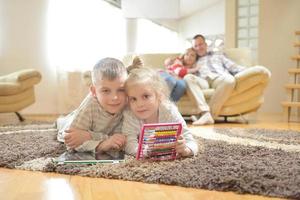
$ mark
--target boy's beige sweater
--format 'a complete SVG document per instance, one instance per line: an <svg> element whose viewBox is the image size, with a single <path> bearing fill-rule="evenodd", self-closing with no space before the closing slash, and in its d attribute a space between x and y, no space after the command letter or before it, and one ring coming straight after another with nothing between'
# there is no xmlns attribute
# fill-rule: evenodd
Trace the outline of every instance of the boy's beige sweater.
<svg viewBox="0 0 300 200"><path fill-rule="evenodd" d="M75 149L78 151L95 151L95 149L99 143L105 140L110 136L115 133L121 133L122 118L122 114L120 113L113 115L106 112L100 105L96 98L89 94L83 101L79 107L74 111L65 117L57 119L57 126L59 130L58 135L58 140L63 142L64 131L70 128L70 127L85 130L91 133L92 139L83 143L83 144Z"/></svg>

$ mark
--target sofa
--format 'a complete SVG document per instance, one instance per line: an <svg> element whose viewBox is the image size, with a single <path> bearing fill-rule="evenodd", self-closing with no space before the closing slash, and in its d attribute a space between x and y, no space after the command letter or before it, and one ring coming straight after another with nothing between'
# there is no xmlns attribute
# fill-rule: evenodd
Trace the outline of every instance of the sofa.
<svg viewBox="0 0 300 200"><path fill-rule="evenodd" d="M270 71L266 68L262 66L257 66L251 71L244 72L239 73L235 76L236 80L236 85L234 90L231 96L225 103L220 112L220 116L224 116L227 121L227 117L232 116L242 115L248 113L256 111L263 104L264 100L263 94L266 87L270 79L271 75ZM125 66L130 65L131 61L135 56L139 56L143 62L145 67L158 68L164 68L163 65L165 59L169 57L174 57L179 55L177 54L164 54L130 54L126 55L123 59ZM238 64L249 67L253 66L251 52L248 48L233 48L224 50L224 52L227 56ZM186 116L197 115L201 112L197 106L195 102L187 92L180 100L177 104L178 108L182 115ZM203 91L207 102L213 94L215 89L207 89Z"/></svg>
<svg viewBox="0 0 300 200"><path fill-rule="evenodd" d="M4 113L15 112L21 122L25 119L17 112L34 103L35 101L34 85L38 84L41 79L41 74L37 71L33 69L25 69L16 72L1 76L0 77L0 113Z"/></svg>

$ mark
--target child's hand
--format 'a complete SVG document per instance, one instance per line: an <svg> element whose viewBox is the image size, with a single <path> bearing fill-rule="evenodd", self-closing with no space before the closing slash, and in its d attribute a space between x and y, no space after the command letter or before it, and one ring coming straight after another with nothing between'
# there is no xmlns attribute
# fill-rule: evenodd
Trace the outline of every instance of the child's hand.
<svg viewBox="0 0 300 200"><path fill-rule="evenodd" d="M187 71L187 73L192 74L196 73L196 71L197 73L199 69L195 67L196 68L189 68Z"/></svg>
<svg viewBox="0 0 300 200"><path fill-rule="evenodd" d="M91 139L91 134L87 131L78 129L70 128L69 130L65 130L65 134L64 139L65 139L65 143L69 148L74 149L81 145L82 144L86 141Z"/></svg>
<svg viewBox="0 0 300 200"><path fill-rule="evenodd" d="M176 145L176 152L177 152L179 156L186 157L192 155L192 151L186 146L185 139L180 135L178 138Z"/></svg>
<svg viewBox="0 0 300 200"><path fill-rule="evenodd" d="M111 136L107 139L99 144L96 149L97 152L101 152L106 151L113 149L115 150L119 150L123 149L124 146L126 142L126 136L123 134L117 133Z"/></svg>
<svg viewBox="0 0 300 200"><path fill-rule="evenodd" d="M173 64L174 63L174 59L170 58L167 58L164 62L164 66L167 67Z"/></svg>

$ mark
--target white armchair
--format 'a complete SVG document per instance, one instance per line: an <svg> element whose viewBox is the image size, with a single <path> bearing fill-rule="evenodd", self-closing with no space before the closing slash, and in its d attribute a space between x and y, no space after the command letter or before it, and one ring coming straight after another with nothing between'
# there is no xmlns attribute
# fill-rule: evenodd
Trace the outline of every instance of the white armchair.
<svg viewBox="0 0 300 200"><path fill-rule="evenodd" d="M21 122L25 119L17 112L36 102L35 101L35 97L34 86L41 81L41 74L37 70L31 69L25 69L6 75L0 76L0 113L15 112Z"/></svg>

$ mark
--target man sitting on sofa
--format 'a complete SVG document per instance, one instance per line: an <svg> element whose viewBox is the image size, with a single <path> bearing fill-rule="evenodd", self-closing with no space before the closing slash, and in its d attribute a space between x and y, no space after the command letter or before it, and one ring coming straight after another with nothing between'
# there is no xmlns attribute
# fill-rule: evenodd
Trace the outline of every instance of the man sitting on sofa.
<svg viewBox="0 0 300 200"><path fill-rule="evenodd" d="M244 70L254 70L252 69L247 69L246 67L238 65L226 57L223 53L217 52L207 52L207 46L204 35L198 35L194 36L192 43L193 47L197 53L199 57L197 64L197 68L199 68L199 72L198 76L190 74L184 77L187 84L187 88L201 110L202 112L200 118L194 120L194 125L201 125L214 123L213 118L216 118L219 114L222 107L231 94L235 87L235 79L234 75ZM203 82L203 78L208 82L209 86L215 89L214 93L210 99L209 106L207 106L201 87L202 87L200 83Z"/></svg>

